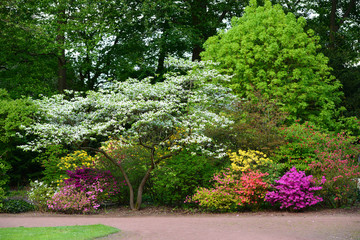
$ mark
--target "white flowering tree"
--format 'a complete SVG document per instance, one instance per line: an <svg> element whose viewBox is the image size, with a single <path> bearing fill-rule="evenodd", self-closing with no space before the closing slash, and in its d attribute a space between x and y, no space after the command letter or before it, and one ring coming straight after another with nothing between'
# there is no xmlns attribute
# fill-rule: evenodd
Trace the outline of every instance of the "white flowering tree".
<svg viewBox="0 0 360 240"><path fill-rule="evenodd" d="M127 143L140 145L151 152L147 171L139 186L135 203L133 187L121 163L121 159L115 159L102 148L92 150L102 153L105 157L119 168L123 175L130 191L130 208L134 210L140 209L143 189L146 182L157 163L175 154L190 144L209 144L212 140L203 134L206 127L212 125L227 127L231 122L225 115L221 113L221 109L228 107L233 99L233 95L229 94L229 89L213 84L218 81L226 81L230 78L220 74L215 70L210 70L205 62L195 63L172 59L169 63L186 75L173 72L165 76L165 81L151 85L150 79L141 80L131 79L125 82L119 82L105 89L87 92L85 96L75 92L70 92L71 98L65 95L56 95L52 97L34 101L39 107L36 124L26 128L26 133L36 136L35 140L21 147L27 150L40 151L50 145L64 143L78 146L87 141L91 141L94 137L103 136L125 139ZM156 149L163 147L170 150L169 154L157 158Z"/></svg>

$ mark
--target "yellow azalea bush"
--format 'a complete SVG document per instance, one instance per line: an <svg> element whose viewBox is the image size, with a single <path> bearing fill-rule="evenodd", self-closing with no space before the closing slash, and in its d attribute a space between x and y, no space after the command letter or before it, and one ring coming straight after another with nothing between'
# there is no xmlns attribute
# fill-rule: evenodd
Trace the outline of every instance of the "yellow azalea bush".
<svg viewBox="0 0 360 240"><path fill-rule="evenodd" d="M246 151L242 150L238 150L238 152L229 152L229 157L232 163L231 164L231 170L234 171L239 172L244 172L248 170L254 170L259 168L263 166L266 166L273 162L267 156L267 155L262 152L254 150L248 150Z"/></svg>
<svg viewBox="0 0 360 240"><path fill-rule="evenodd" d="M57 164L57 176L54 180L57 184L58 185L64 181L62 180L67 178L66 170L75 170L83 167L90 168L95 167L96 161L96 159L90 155L85 151L81 150L82 151L76 151L66 156L61 158Z"/></svg>
<svg viewBox="0 0 360 240"><path fill-rule="evenodd" d="M96 159L88 154L86 151L80 150L82 151L76 151L60 159L59 163L57 165L60 170L74 170L82 167L86 167L90 168L95 166L95 163Z"/></svg>

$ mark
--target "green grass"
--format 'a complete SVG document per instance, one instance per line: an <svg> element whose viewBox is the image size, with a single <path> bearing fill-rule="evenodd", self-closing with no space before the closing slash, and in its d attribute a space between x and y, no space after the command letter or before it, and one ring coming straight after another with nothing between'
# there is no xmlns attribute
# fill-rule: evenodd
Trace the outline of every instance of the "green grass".
<svg viewBox="0 0 360 240"><path fill-rule="evenodd" d="M10 239L15 240L19 239L24 240L32 240L36 239L40 240L44 240L48 239L55 240L61 239L62 240L79 240L92 239L109 235L115 233L119 231L119 229L112 227L99 224L95 225L70 226L52 227L36 227L30 228L20 227L4 228L0 228L0 240L8 240Z"/></svg>

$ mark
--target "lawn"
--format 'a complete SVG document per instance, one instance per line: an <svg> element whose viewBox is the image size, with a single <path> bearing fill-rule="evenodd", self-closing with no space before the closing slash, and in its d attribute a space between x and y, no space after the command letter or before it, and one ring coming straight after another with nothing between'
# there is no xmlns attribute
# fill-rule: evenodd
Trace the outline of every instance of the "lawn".
<svg viewBox="0 0 360 240"><path fill-rule="evenodd" d="M119 231L119 229L113 227L107 226L100 224L95 225L70 226L50 227L34 227L30 228L24 227L0 228L0 239L4 240L13 239L31 240L38 239L44 240L48 239L55 240L61 239L68 240L79 240L92 239L109 235L115 233Z"/></svg>

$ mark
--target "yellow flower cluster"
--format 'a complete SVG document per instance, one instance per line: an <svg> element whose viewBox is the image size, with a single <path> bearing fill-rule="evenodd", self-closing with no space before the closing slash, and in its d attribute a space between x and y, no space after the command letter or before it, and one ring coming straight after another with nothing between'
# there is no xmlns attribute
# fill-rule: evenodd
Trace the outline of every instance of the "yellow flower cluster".
<svg viewBox="0 0 360 240"><path fill-rule="evenodd" d="M69 154L65 157L61 158L57 166L60 170L74 170L80 167L93 167L95 163L95 158L87 154L87 152L83 151L76 151L74 153L70 154Z"/></svg>
<svg viewBox="0 0 360 240"><path fill-rule="evenodd" d="M265 166L273 161L268 158L267 159L267 155L259 151L251 150L244 151L239 149L238 153L234 152L230 152L228 153L231 161L232 161L231 165L231 169L234 171L239 171L243 172L249 170L249 169L254 170L261 166Z"/></svg>

